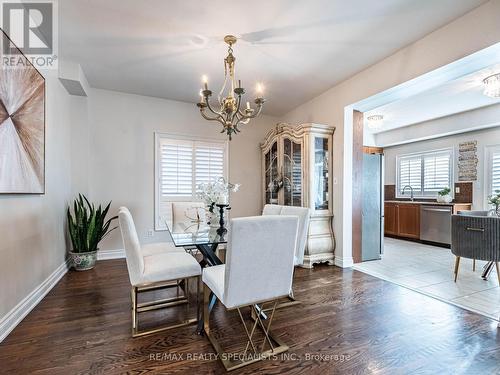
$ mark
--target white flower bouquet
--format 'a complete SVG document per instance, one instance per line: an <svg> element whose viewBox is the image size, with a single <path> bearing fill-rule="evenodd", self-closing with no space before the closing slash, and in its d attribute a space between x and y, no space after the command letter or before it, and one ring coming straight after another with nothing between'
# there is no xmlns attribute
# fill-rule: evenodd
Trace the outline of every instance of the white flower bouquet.
<svg viewBox="0 0 500 375"><path fill-rule="evenodd" d="M228 182L222 177L213 182L207 183L202 183L197 186L197 198L204 202L209 212L209 222L215 224L218 220L218 214L215 209L215 204L229 204L229 196L230 192L237 192L241 185L239 184L233 184Z"/></svg>

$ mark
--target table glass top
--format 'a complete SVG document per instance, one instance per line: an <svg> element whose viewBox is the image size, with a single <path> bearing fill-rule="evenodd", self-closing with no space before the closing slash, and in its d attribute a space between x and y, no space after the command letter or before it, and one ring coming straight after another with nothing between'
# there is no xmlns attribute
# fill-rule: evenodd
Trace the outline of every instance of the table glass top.
<svg viewBox="0 0 500 375"><path fill-rule="evenodd" d="M217 233L217 228L213 228L202 222L190 221L184 221L182 222L167 222L167 226L172 238L174 245L180 247L202 245L210 245L223 243L227 243L227 232L222 236Z"/></svg>

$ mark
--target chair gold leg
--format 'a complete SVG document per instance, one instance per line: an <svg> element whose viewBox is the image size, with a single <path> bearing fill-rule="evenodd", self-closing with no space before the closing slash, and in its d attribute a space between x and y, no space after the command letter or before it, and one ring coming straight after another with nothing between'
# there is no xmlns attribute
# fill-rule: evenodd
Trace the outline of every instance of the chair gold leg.
<svg viewBox="0 0 500 375"><path fill-rule="evenodd" d="M137 328L137 288L132 286L131 291L132 313L132 334L134 334Z"/></svg>
<svg viewBox="0 0 500 375"><path fill-rule="evenodd" d="M210 334L209 316L210 312L209 313L210 297L211 290L207 287L209 286L204 285L204 292L203 309L204 332L208 335Z"/></svg>
<svg viewBox="0 0 500 375"><path fill-rule="evenodd" d="M473 259L473 268L472 269L474 273L476 269L476 259Z"/></svg>
<svg viewBox="0 0 500 375"><path fill-rule="evenodd" d="M458 256L457 255L455 263L454 276L455 274L454 281L456 282L458 275L460 261L460 257Z"/></svg>
<svg viewBox="0 0 500 375"><path fill-rule="evenodd" d="M199 317L198 310L196 318L189 318L176 324L164 326L149 330L139 331L139 313L185 304L188 306L188 299L189 295L188 284L188 278L184 279L184 291L183 295L179 295L180 279L174 284L155 284L143 287L132 287L131 291L132 305L132 337L137 337L155 333L199 322ZM138 303L138 292L167 288L171 288L176 286L177 292L177 296L175 297L140 303ZM200 276L195 276L196 280L199 280Z"/></svg>
<svg viewBox="0 0 500 375"><path fill-rule="evenodd" d="M495 262L496 269L498 281L500 286L500 271L499 262Z"/></svg>
<svg viewBox="0 0 500 375"><path fill-rule="evenodd" d="M200 319L200 292L201 276L198 276L196 279L196 285L197 283L196 292L196 312L197 320L199 323Z"/></svg>
<svg viewBox="0 0 500 375"><path fill-rule="evenodd" d="M210 329L208 308L210 301L210 289L204 284L204 311L203 315L204 323L204 331L215 350L219 358L227 371L231 371L237 369L264 359L270 356L279 354L286 351L290 348L278 338L274 337L270 331L270 327L276 306L277 302L274 300L274 305L273 312L267 327L262 322L260 318L260 314L256 314L258 318L255 322L250 333L239 308L237 308L238 313L243 324L248 341L244 352L236 353L231 353L225 352L214 335L211 334ZM267 341L270 345L270 349L262 352L263 346L258 352L252 338L254 331L257 326L262 330L265 336L263 340L263 345ZM253 347L254 355L246 356L249 346ZM250 306L251 310L255 309L255 306Z"/></svg>

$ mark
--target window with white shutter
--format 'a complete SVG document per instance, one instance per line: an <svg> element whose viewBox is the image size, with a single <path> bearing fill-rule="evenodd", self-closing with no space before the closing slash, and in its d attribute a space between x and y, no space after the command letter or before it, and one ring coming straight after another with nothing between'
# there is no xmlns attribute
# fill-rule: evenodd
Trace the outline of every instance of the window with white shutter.
<svg viewBox="0 0 500 375"><path fill-rule="evenodd" d="M213 182L221 177L227 178L227 141L201 141L184 137L177 137L156 133L156 150L155 207L155 230L166 230L165 220L169 217L171 202L176 201L196 201L196 188L201 183Z"/></svg>
<svg viewBox="0 0 500 375"><path fill-rule="evenodd" d="M408 156L399 158L398 163L398 179L399 183L398 192L401 192L405 186L411 186L413 189L415 195L421 192L421 185L422 173L421 168L422 160L421 156Z"/></svg>
<svg viewBox="0 0 500 375"><path fill-rule="evenodd" d="M424 154L423 159L423 195L437 195L437 193L445 188L451 188L452 168L452 156L450 151L445 151L441 152L436 152Z"/></svg>
<svg viewBox="0 0 500 375"><path fill-rule="evenodd" d="M402 155L397 157L397 176L396 197L401 198L408 197L411 190L407 188L403 196L402 191L405 186L412 186L414 197L435 197L439 191L445 188L451 188L453 180L453 149L446 149L444 150L431 151L423 153L416 153L409 155Z"/></svg>
<svg viewBox="0 0 500 375"><path fill-rule="evenodd" d="M486 185L485 183L486 191L485 197L494 194L498 190L500 190L500 144L495 146L488 146L485 151L486 159Z"/></svg>

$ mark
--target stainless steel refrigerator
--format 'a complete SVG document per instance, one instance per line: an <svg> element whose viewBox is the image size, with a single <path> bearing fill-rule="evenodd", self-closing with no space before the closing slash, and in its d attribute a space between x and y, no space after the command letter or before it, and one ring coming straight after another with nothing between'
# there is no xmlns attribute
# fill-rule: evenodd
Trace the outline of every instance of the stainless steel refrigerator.
<svg viewBox="0 0 500 375"><path fill-rule="evenodd" d="M383 252L384 240L384 191L383 186L384 182L384 158L382 154L363 154L363 168L362 189L363 193L362 204L362 261L376 260L380 259Z"/></svg>

